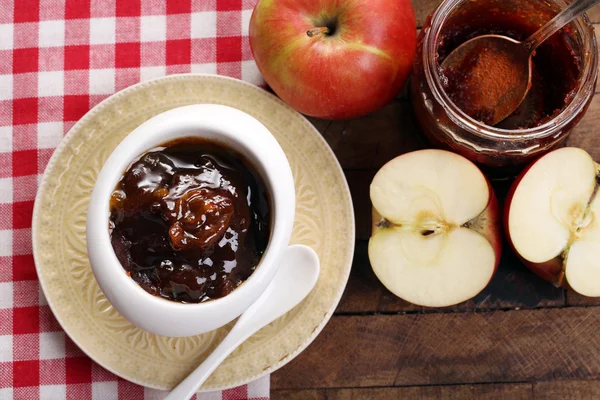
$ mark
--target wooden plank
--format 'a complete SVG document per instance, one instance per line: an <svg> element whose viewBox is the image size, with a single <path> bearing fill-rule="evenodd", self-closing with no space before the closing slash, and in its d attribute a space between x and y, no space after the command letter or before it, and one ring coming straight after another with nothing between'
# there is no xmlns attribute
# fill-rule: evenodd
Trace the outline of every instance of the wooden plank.
<svg viewBox="0 0 600 400"><path fill-rule="evenodd" d="M354 208L355 216L356 236L357 240L368 240L371 235L371 227L372 223L371 210L372 207L370 199L370 185L377 171L375 168L368 170L348 170L344 171L352 197Z"/></svg>
<svg viewBox="0 0 600 400"><path fill-rule="evenodd" d="M428 15L434 11L443 0L412 0L413 5L415 12L417 24L417 27L420 28L422 27Z"/></svg>
<svg viewBox="0 0 600 400"><path fill-rule="evenodd" d="M364 117L348 120L332 121L325 130L320 130L326 140L333 150L344 169L359 169L380 168L383 164L401 153L425 147L425 141L417 132L410 104L406 102L393 101L382 109ZM324 124L320 124L321 129Z"/></svg>
<svg viewBox="0 0 600 400"><path fill-rule="evenodd" d="M319 119L317 118L311 117L307 117L308 119L318 131L322 133L325 132L331 122L330 120Z"/></svg>
<svg viewBox="0 0 600 400"><path fill-rule="evenodd" d="M325 390L271 390L270 395L271 400L328 400Z"/></svg>
<svg viewBox="0 0 600 400"><path fill-rule="evenodd" d="M416 320L415 316L334 316L311 345L298 356L283 368L271 375L271 389L291 389L314 388L393 386L396 378L400 340L405 335L410 324Z"/></svg>
<svg viewBox="0 0 600 400"><path fill-rule="evenodd" d="M380 304L384 296L396 297L388 291L380 282L375 275L370 265L367 250L367 242L359 240L356 244L353 262L350 277L340 303L336 309L336 313L374 313L380 311ZM409 303L405 303L405 307L410 307ZM415 310L419 308L414 306Z"/></svg>
<svg viewBox="0 0 600 400"><path fill-rule="evenodd" d="M334 316L313 344L287 366L272 375L272 387L276 389L369 387L518 382L566 379L600 379L600 358L596 355L600 344L600 307L466 313L354 316Z"/></svg>
<svg viewBox="0 0 600 400"><path fill-rule="evenodd" d="M470 385L434 386L383 388L361 388L306 390L275 390L271 392L271 400L377 400L400 399L441 400L459 399L463 400L474 399L499 400L528 400L533 399L532 384L528 383L519 383L517 384L492 384Z"/></svg>
<svg viewBox="0 0 600 400"><path fill-rule="evenodd" d="M442 400L459 399L463 400L474 399L499 400L551 399L572 400L595 399L600 398L600 380L576 380L574 381L556 381L525 383L488 384L466 385L428 386L369 388L319 389L297 390L273 390L270 397L274 400L373 400L401 399Z"/></svg>
<svg viewBox="0 0 600 400"><path fill-rule="evenodd" d="M577 293L572 290L566 291L566 304L570 306L600 306L600 297L588 297L581 295Z"/></svg>
<svg viewBox="0 0 600 400"><path fill-rule="evenodd" d="M593 399L600 399L600 381L579 381L558 381L534 383L533 386L534 399L538 400L547 399L576 400Z"/></svg>
<svg viewBox="0 0 600 400"><path fill-rule="evenodd" d="M600 95L595 95L590 105L586 114L579 124L575 128L566 143L568 145L582 148L589 152L596 161L600 161Z"/></svg>
<svg viewBox="0 0 600 400"><path fill-rule="evenodd" d="M325 391L327 400L377 400L400 399L441 400L459 399L463 400L472 399L501 400L525 400L532 399L532 385L528 383L521 384L495 384L473 385L437 386L407 387L397 388L341 389L330 389Z"/></svg>

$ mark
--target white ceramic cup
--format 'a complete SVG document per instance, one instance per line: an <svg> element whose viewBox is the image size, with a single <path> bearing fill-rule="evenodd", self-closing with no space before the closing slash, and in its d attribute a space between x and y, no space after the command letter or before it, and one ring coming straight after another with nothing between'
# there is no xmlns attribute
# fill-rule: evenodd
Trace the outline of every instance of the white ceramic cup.
<svg viewBox="0 0 600 400"><path fill-rule="evenodd" d="M226 324L240 315L264 292L278 268L288 246L293 226L295 207L295 189L290 165L280 145L264 125L246 113L227 106L207 104L198 104L173 109L151 118L133 131L118 145L104 165L94 186L87 215L87 245L89 259L96 279L107 298L115 309L130 322L143 329L156 334L168 336L190 336L213 330ZM253 274L233 292L222 298L196 304L184 304L149 294L128 276L118 260L112 247L108 227L110 214L109 205L112 192L130 164L142 154L169 141L186 137L201 137L219 143L245 156L263 179L271 200L271 235L263 257Z"/></svg>

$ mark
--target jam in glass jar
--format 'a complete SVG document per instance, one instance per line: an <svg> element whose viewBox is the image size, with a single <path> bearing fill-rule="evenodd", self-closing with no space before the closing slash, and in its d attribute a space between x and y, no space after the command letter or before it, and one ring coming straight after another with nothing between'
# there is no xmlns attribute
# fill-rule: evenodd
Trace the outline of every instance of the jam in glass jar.
<svg viewBox="0 0 600 400"><path fill-rule="evenodd" d="M445 57L457 47L471 38L487 34L501 34L522 42L566 6L566 1L559 0L445 0L427 19L419 35L411 85L411 99L420 128L434 145L454 151L481 165L496 171L515 171L533 159L561 144L584 115L594 95L598 65L598 53L593 27L586 16L580 17L567 25L541 45L533 56L532 85L526 99L514 113L495 126L489 126L468 116L450 100L448 93L451 83L440 66Z"/></svg>

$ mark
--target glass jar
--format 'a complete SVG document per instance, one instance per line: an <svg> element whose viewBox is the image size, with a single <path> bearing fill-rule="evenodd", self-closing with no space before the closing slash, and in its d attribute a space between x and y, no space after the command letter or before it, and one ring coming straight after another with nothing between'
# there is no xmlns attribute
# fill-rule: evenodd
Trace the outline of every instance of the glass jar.
<svg viewBox="0 0 600 400"><path fill-rule="evenodd" d="M456 28L467 30L476 25L488 24L485 29L490 28L488 32L471 32L471 37L487 33L499 33L494 24L506 24L508 20L527 24L527 28L520 33L502 25L502 32L518 40L523 40L549 20L561 9L566 6L566 1L559 0L445 0L427 19L419 35L410 92L416 118L423 132L434 145L454 151L483 166L491 167L492 171L508 171L515 170L542 154L560 145L584 115L594 95L598 65L598 52L593 27L586 15L577 19L567 26L563 32L568 32L579 70L575 87L566 97L562 109L556 111L536 125L528 128L507 129L498 126L492 127L479 122L462 112L450 99L444 90L440 64L444 56L441 52L447 54L466 40L451 35L450 30ZM476 23L464 23L470 19ZM554 70L561 69L553 66Z"/></svg>

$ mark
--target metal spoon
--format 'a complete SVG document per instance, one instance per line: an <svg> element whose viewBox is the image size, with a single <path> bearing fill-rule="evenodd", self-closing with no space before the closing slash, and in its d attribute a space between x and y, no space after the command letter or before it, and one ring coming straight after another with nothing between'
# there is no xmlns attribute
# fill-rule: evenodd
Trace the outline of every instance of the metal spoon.
<svg viewBox="0 0 600 400"><path fill-rule="evenodd" d="M452 101L468 115L490 126L496 125L515 111L525 98L531 86L532 56L537 47L557 31L572 20L600 2L600 0L574 0L571 4L523 42L518 41L502 35L485 35L474 38L464 43L449 54L442 63L443 74L451 81L452 89L448 91ZM501 72L504 78L500 79L496 72Z"/></svg>
<svg viewBox="0 0 600 400"><path fill-rule="evenodd" d="M233 328L225 338L203 363L187 377L167 396L164 400L186 400L195 394L198 389L231 352L254 333L289 311L303 300L310 292L316 284L320 268L319 258L311 248L301 245L292 245L286 251L283 263L264 293L258 299L255 303L242 314Z"/></svg>

